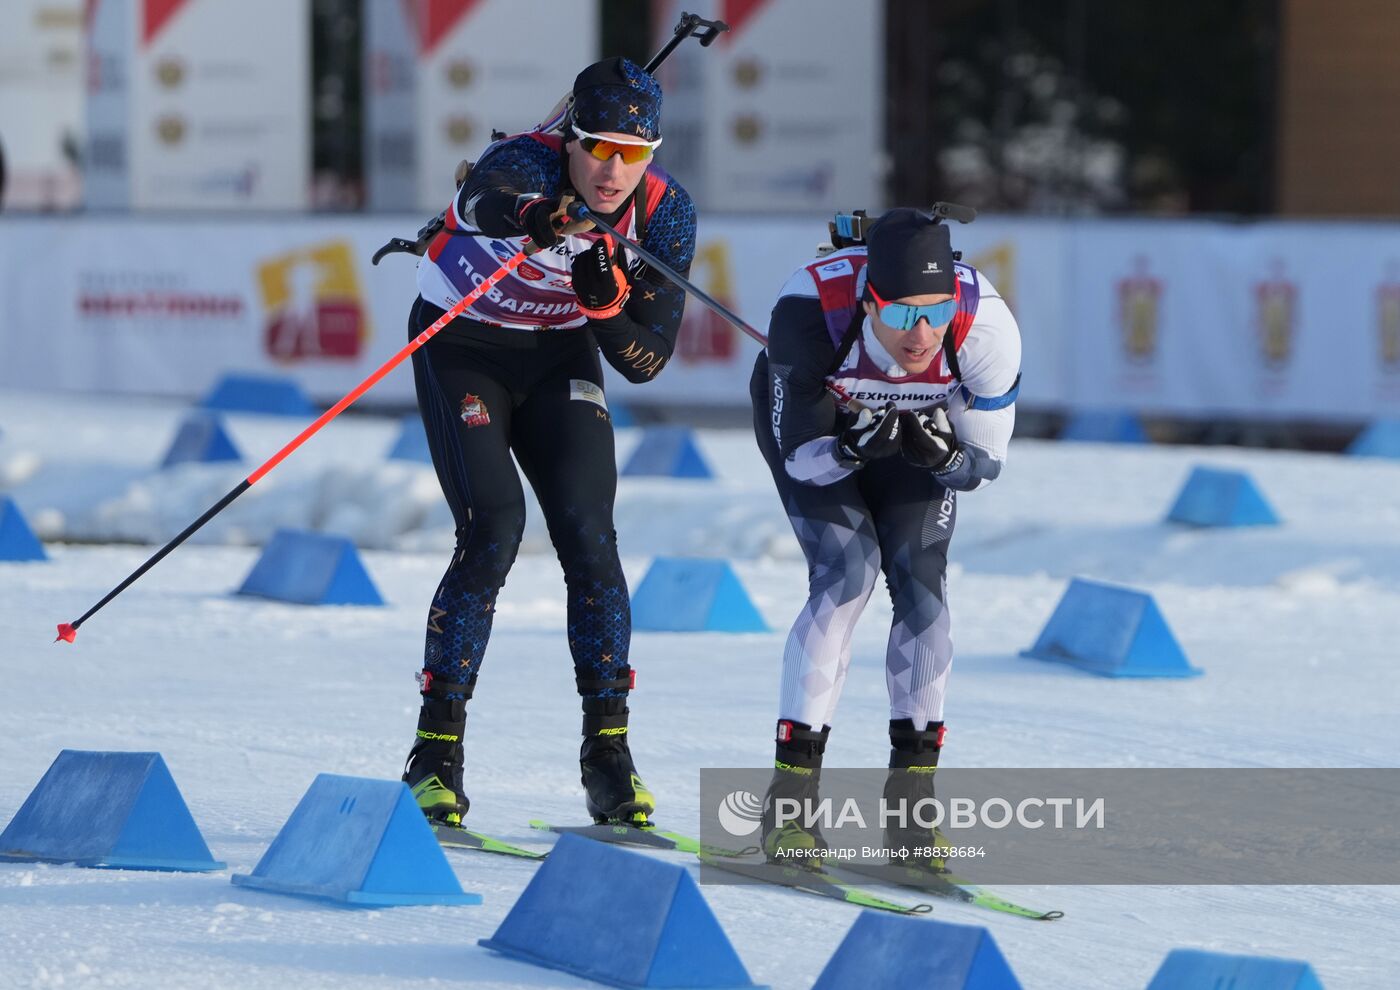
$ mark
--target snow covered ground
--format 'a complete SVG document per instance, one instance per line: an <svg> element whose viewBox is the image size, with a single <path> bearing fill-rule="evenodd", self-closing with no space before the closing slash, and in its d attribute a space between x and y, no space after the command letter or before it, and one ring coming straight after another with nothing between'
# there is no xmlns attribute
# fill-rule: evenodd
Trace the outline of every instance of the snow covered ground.
<svg viewBox="0 0 1400 990"><path fill-rule="evenodd" d="M0 393L0 492L13 495L50 547L49 564L0 564L0 823L7 822L62 747L162 752L215 855L248 873L318 771L395 778L412 734L425 611L451 545L450 522L428 467L383 461L398 420L344 416L81 629L76 645L52 644L54 625L81 614L152 551L206 508L299 429L298 421L245 415L228 420L244 465L154 470L184 410L167 403ZM1126 448L1016 441L1005 477L962 502L950 585L958 655L949 706L947 763L961 766L1382 767L1396 762L1400 628L1400 464L1316 455L1217 449ZM530 864L461 852L449 856L465 889L485 894L482 907L349 910L232 887L227 874L177 875L0 863L0 986L83 987L579 987L595 985L507 960L480 949L530 878ZM804 597L805 569L748 434L707 430L699 439L720 477L712 482L623 480L618 503L619 537L633 587L658 552L728 556L775 631L767 635L635 635L634 751L669 826L697 829L699 768L767 764L784 630ZM1010 897L1067 913L1050 925L939 903L935 918L989 926L1026 988L1144 988L1168 949L1180 946L1311 960L1328 990L1400 986L1400 889L1393 887L1063 887L1005 888ZM469 723L468 787L477 828L545 849L527 819L582 820L577 704L564 637L562 578L535 517L506 590ZM1118 581L1151 591L1202 677L1183 681L1115 682L1020 658L1073 575ZM757 983L808 988L856 916L854 909L777 889L703 888ZM301 608L230 596L257 558L257 546L277 525L311 526L354 535L387 608ZM1276 530L1188 533L1159 521L1194 463L1247 468L1286 521ZM880 765L886 752L883 646L889 606L876 598L855 639L855 661L828 752L832 766ZM622 430L620 458L636 439Z"/></svg>

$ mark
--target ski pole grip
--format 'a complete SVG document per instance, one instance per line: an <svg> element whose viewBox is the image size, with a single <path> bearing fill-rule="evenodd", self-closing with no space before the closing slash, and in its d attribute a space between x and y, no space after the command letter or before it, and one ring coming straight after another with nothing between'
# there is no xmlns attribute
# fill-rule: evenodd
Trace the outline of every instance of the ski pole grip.
<svg viewBox="0 0 1400 990"><path fill-rule="evenodd" d="M577 200L568 204L565 210L566 214L572 219L577 220L583 220L588 218L590 211L584 202Z"/></svg>

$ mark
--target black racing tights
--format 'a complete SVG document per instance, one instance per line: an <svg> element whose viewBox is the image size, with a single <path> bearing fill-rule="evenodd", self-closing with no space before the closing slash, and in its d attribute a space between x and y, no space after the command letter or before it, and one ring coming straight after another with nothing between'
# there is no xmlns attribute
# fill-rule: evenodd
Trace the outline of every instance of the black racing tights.
<svg viewBox="0 0 1400 990"><path fill-rule="evenodd" d="M412 355L417 397L435 469L456 523L456 549L431 604L423 665L435 677L450 683L469 683L477 675L489 639L497 596L515 559L525 522L524 494L512 453L535 493L564 573L567 590L568 640L582 694L607 697L627 692L614 684L627 668L631 625L629 595L617 553L613 511L617 480L612 424L604 403L600 360L591 334L584 330L521 331L484 326L459 318ZM410 337L427 328L444 311L419 298L409 316Z"/></svg>

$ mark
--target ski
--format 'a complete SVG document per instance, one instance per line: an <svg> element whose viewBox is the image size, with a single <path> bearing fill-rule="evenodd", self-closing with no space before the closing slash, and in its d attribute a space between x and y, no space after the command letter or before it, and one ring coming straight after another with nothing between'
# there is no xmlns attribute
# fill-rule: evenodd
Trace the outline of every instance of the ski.
<svg viewBox="0 0 1400 990"><path fill-rule="evenodd" d="M443 824L432 824L432 829L440 844L447 849L464 849L504 855L530 860L542 860L549 854L518 847L478 832Z"/></svg>
<svg viewBox="0 0 1400 990"><path fill-rule="evenodd" d="M562 834L574 834L604 842L696 854L704 853L721 857L731 857L744 855L754 850L730 850L704 846L699 840L683 834L660 829L653 825L637 826L615 824L569 825L555 825L539 820L530 820L531 828Z"/></svg>
<svg viewBox="0 0 1400 990"><path fill-rule="evenodd" d="M931 904L907 904L891 901L873 894L863 886L845 881L828 872L761 862L711 856L701 851L699 858L702 864L756 880L819 896L830 898L861 907L908 915L927 914L933 909Z"/></svg>
<svg viewBox="0 0 1400 990"><path fill-rule="evenodd" d="M933 874L915 867L892 864L878 864L860 865L847 863L837 867L829 867L828 872L835 876L850 875L866 882L873 879L889 885L920 890L932 896L950 899L998 912L1035 920L1055 920L1063 917L1063 912L1058 910L1042 911L1016 904L980 887L960 882L956 877Z"/></svg>

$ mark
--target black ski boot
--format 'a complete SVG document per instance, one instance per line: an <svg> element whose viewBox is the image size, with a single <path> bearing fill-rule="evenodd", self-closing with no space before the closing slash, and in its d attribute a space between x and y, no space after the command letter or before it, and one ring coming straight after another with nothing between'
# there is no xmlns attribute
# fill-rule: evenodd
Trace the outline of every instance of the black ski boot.
<svg viewBox="0 0 1400 990"><path fill-rule="evenodd" d="M934 797L934 778L945 733L943 722L928 722L926 729L915 729L913 719L898 719L889 722L891 748L889 770L883 793L884 807L890 813L885 830L885 846L891 853L890 864L941 873L946 871L945 857L939 849L948 845L938 828L921 828L916 819L916 804L926 799L931 802ZM930 802L917 811L917 817L929 822L936 812ZM895 814L901 807L904 813L902 820Z"/></svg>
<svg viewBox="0 0 1400 990"><path fill-rule="evenodd" d="M763 802L762 819L762 849L770 862L816 869L822 865L822 858L813 852L828 849L826 841L816 824L807 825L805 818L808 808L815 809L819 794L821 764L830 730L828 725L818 732L805 723L781 720L777 724L774 773ZM779 799L788 799L798 802L798 817L779 825L777 819Z"/></svg>
<svg viewBox="0 0 1400 990"><path fill-rule="evenodd" d="M628 714L626 694L614 697L582 697L583 717L583 739L580 752L581 781L586 793L586 808L596 823L611 823L641 826L649 824L649 817L655 811L655 798L638 775L628 744ZM630 682L630 670L625 670L620 683L625 688ZM593 686L581 683L580 688Z"/></svg>
<svg viewBox="0 0 1400 990"><path fill-rule="evenodd" d="M460 827L469 807L469 800L463 792L464 755L462 742L465 726L465 707L473 692L476 677L465 683L449 683L436 678L425 669L419 676L422 700L415 742L407 759L402 779L409 787L420 808L431 823ZM461 698L448 698L455 693Z"/></svg>

